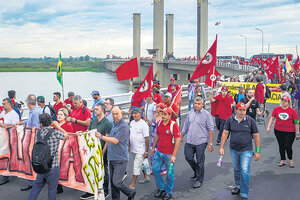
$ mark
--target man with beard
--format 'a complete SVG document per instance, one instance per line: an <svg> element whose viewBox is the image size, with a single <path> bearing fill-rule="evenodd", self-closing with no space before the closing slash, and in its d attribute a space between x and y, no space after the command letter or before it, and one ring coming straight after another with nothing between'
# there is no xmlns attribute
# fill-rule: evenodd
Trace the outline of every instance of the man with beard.
<svg viewBox="0 0 300 200"><path fill-rule="evenodd" d="M259 104L257 100L255 99L253 90L250 88L246 88L245 93L246 97L241 100L241 102L246 104L247 110L246 114L248 115L255 120L256 120L256 114L261 115L263 115L263 111L262 113L259 108Z"/></svg>

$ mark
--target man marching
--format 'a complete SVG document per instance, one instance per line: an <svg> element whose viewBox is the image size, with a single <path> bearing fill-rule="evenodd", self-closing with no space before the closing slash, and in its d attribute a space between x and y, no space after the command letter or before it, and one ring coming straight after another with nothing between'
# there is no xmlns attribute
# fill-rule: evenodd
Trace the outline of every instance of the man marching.
<svg viewBox="0 0 300 200"><path fill-rule="evenodd" d="M241 102L236 105L237 110L237 114L230 117L226 120L224 130L222 135L220 148L219 151L220 155L224 156L224 145L230 131L230 150L234 172L234 177L236 185L231 192L234 195L240 194L242 200L247 200L248 198L249 187L250 179L250 165L253 155L256 161L260 159L260 139L258 130L257 125L254 119L246 115L247 108L245 104ZM253 152L252 141L252 135L254 138L256 148L255 153Z"/></svg>

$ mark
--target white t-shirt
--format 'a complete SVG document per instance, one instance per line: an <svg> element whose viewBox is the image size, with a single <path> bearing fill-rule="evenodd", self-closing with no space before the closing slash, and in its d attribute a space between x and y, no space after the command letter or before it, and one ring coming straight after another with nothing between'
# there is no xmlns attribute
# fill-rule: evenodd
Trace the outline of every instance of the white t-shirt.
<svg viewBox="0 0 300 200"><path fill-rule="evenodd" d="M146 111L147 113L147 118L151 121L155 111L156 111L156 104L152 101L148 106L148 110L146 110L147 108L147 104L149 103L146 103L145 107L145 111L144 115L146 116Z"/></svg>
<svg viewBox="0 0 300 200"><path fill-rule="evenodd" d="M149 137L149 127L147 123L143 120L142 119L137 122L134 120L131 121L130 126L130 142L131 152L138 154L144 154L145 152L145 137Z"/></svg>
<svg viewBox="0 0 300 200"><path fill-rule="evenodd" d="M0 123L2 123L8 125L15 125L18 121L19 123L19 116L16 112L15 110L14 110L9 111L11 112L5 113L5 111L3 110L0 115L0 120L1 118ZM4 119L1 119L2 118Z"/></svg>

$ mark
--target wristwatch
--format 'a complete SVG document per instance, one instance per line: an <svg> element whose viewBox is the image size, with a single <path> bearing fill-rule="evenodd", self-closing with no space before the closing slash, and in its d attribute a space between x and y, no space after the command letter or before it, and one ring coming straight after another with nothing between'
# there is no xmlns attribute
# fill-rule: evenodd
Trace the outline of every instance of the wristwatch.
<svg viewBox="0 0 300 200"><path fill-rule="evenodd" d="M101 133L100 138L102 140L103 135Z"/></svg>
<svg viewBox="0 0 300 200"><path fill-rule="evenodd" d="M209 143L210 146L213 146L213 143Z"/></svg>

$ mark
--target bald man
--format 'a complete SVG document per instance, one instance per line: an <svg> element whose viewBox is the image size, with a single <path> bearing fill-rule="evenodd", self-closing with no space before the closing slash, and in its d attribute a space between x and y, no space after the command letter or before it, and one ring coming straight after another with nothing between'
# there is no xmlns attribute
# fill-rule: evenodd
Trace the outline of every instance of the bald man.
<svg viewBox="0 0 300 200"><path fill-rule="evenodd" d="M128 124L124 121L122 117L122 113L121 109L116 105L112 110L112 115L114 122L114 124L109 137L99 133L96 133L96 136L102 140L106 141L108 144L107 153L107 157L109 161L111 186L112 200L120 200L120 190L128 197L128 200L133 200L136 193L134 189L129 188L128 186L123 183L123 178L125 174L126 170L127 163L129 159L129 154L128 149L130 132Z"/></svg>

